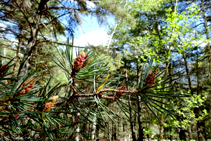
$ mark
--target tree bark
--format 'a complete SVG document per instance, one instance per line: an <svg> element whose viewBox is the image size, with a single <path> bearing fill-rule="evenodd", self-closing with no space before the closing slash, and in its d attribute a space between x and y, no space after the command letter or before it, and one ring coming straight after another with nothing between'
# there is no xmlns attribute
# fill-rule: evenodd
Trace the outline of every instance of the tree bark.
<svg viewBox="0 0 211 141"><path fill-rule="evenodd" d="M163 127L164 120L164 116L162 112L161 114L160 119L160 123L159 121L160 125L159 130L159 140L162 140L164 135L164 125ZM169 59L166 63L165 73L163 79L165 80L167 78L169 66L169 64L170 66ZM164 89L165 85L165 84L163 84L162 86ZM161 100L162 104L164 102L162 98ZM170 52L170 49L169 50ZM163 104L162 105L163 107Z"/></svg>
<svg viewBox="0 0 211 141"><path fill-rule="evenodd" d="M185 54L183 52L182 56L183 54L183 57L185 65L186 71L188 82L189 88L191 92L191 95L195 94L193 92L193 91L191 82L190 77L188 66Z"/></svg>
<svg viewBox="0 0 211 141"><path fill-rule="evenodd" d="M33 18L32 16L33 22L34 23L29 22L28 19L30 17L26 17L26 14L23 12L25 12L21 6L16 3L19 7L21 11L25 17L28 22L31 32L31 36L28 40L28 45L26 46L27 50L26 53L25 53L20 65L18 73L18 76L23 76L27 74L30 64L29 65L29 60L32 54L32 52L35 48L37 44L38 40L37 42L38 33L40 29L39 30L39 26L41 22L41 18L44 7L45 9L45 4L50 0L41 0L39 4L38 11L37 11L35 16Z"/></svg>
<svg viewBox="0 0 211 141"><path fill-rule="evenodd" d="M142 118L140 112L141 114L141 97L139 96L137 96L138 100L138 120L139 130L139 134L138 141L143 141L144 140L144 136L142 124Z"/></svg>
<svg viewBox="0 0 211 141"><path fill-rule="evenodd" d="M204 0L201 0L201 8L203 9L201 9L204 21L205 33L207 39L209 39L208 27L207 22L206 14L205 9ZM210 42L208 42L207 46L207 50L209 61L209 71L211 75L211 51Z"/></svg>
<svg viewBox="0 0 211 141"><path fill-rule="evenodd" d="M112 122L112 139L116 140L117 138L116 128L116 124Z"/></svg>
<svg viewBox="0 0 211 141"><path fill-rule="evenodd" d="M136 138L133 125L132 114L131 103L130 98L130 94L129 96L129 101L128 102L129 108L130 120L129 118L130 125L132 136L133 141L136 141ZM128 91L129 89L128 83L127 68L127 61L125 60L124 64L125 62L125 67L124 65L125 69L125 73L126 85Z"/></svg>
<svg viewBox="0 0 211 141"><path fill-rule="evenodd" d="M14 65L13 72L17 71L16 70L17 65L19 56L19 52L21 43L20 38L19 40L16 52L15 64Z"/></svg>
<svg viewBox="0 0 211 141"><path fill-rule="evenodd" d="M100 127L98 123L96 126L96 139L100 138L99 137L99 133ZM98 121L99 123L99 119L97 119Z"/></svg>
<svg viewBox="0 0 211 141"><path fill-rule="evenodd" d="M139 129L138 127L139 131L139 134L138 141L143 141L144 140L144 136L142 122L142 120L141 109L142 111L141 106L141 96L137 95L138 101L138 121ZM138 66L138 61L137 63L137 82L138 86L140 82L139 83L139 79L140 75L142 66Z"/></svg>
<svg viewBox="0 0 211 141"><path fill-rule="evenodd" d="M181 128L179 132L179 137L181 141L186 141L186 137L185 130Z"/></svg>

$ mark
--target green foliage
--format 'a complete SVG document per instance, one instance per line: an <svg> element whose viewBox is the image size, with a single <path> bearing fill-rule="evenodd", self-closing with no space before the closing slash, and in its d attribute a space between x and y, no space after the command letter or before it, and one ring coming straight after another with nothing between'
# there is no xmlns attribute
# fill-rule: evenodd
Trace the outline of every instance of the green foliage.
<svg viewBox="0 0 211 141"><path fill-rule="evenodd" d="M175 111L182 117L182 120L174 121L175 126L180 126L184 128L187 126L191 126L190 125L192 121L197 122L203 120L208 114L206 109L204 109L197 115L195 114L195 110L199 109L203 105L206 100L206 98L204 97L199 96L201 95L196 95L194 94L193 96L188 98L184 98L183 101L180 101L180 104L184 105L182 107L184 108L181 108L181 105L177 106L174 107Z"/></svg>
<svg viewBox="0 0 211 141"><path fill-rule="evenodd" d="M14 60L14 65L10 62L3 68L1 64L0 79L0 119L1 123L0 130L0 140L76 140L79 136L86 140L90 140L95 125L98 131L105 131L103 135L115 138L115 134L125 136L133 130L132 135L136 132L139 141L142 137L162 140L167 138L179 140L185 140L184 134L188 135L188 140L195 139L209 138L210 124L210 88L209 71L207 67L209 60L205 54L208 50L209 36L205 38L202 28L197 25L201 18L206 19L209 25L209 16L203 18L200 14L204 12L193 2L188 6L181 7L182 1L144 1L123 1L119 0L111 1L92 1L96 8L90 8L89 1L80 0L59 2L52 0L45 3L43 13L39 21L39 11L42 1L35 1L27 0L22 3L18 1L2 1L1 11L3 15L2 21L14 21L18 24L9 26L2 34L12 29L18 44L14 44L5 38L0 40L2 47L7 48L6 56L2 62L5 64L5 58L9 60L13 56L17 56ZM98 16L100 22L104 22L109 12L116 16L117 24L110 27L109 32L114 40L108 47L99 46L99 47L90 46L80 50L77 59L73 57L74 50L73 37L71 45L63 41L62 37L67 33L64 29L68 28L69 33L73 33L74 23L81 24L80 16L91 14ZM21 67L20 60L24 61L25 57L31 58L26 62L30 64L28 73L22 77L15 77L17 73L15 67ZM70 16L68 25L62 24L59 18L66 14ZM70 11L62 9L61 4L66 8L70 8ZM121 133L116 133L118 129L125 130ZM62 50L62 45L67 45L66 49ZM36 29L38 34L31 36ZM88 57L82 55L83 50ZM210 28L205 27L209 34Z"/></svg>

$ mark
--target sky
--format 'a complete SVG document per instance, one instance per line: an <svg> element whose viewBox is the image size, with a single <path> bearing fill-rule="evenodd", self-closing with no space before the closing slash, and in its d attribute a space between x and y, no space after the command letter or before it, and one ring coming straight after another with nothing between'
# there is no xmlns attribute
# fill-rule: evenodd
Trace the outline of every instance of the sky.
<svg viewBox="0 0 211 141"><path fill-rule="evenodd" d="M114 18L111 17L111 15L108 19L108 24L100 24L98 22L97 18L93 16L89 15L87 16L83 16L82 19L82 24L77 28L79 29L75 31L75 35L74 46L78 46L95 45L93 46L102 45L106 46L109 40L109 36L107 33L108 25L109 24L114 24L115 22ZM96 8L96 6L93 2L87 1L86 2L88 7L91 8Z"/></svg>
<svg viewBox="0 0 211 141"><path fill-rule="evenodd" d="M86 16L82 17L82 24L80 25L79 26L77 30L75 30L75 35L74 46L79 46L92 45L96 46L98 45L102 45L106 46L109 40L109 35L107 33L108 25L109 24L114 24L115 22L114 18L110 17L108 20L108 24L104 24L102 24L100 25L97 20L97 18L89 15L90 16Z"/></svg>

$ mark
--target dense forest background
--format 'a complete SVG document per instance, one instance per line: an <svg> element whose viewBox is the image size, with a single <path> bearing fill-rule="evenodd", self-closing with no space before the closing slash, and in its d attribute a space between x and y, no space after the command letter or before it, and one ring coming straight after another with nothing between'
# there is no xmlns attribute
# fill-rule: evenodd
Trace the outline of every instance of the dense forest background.
<svg viewBox="0 0 211 141"><path fill-rule="evenodd" d="M211 112L210 108L211 76L211 1L207 0L135 0L131 1L115 0L60 0L0 0L0 90L1 94L0 99L0 140L113 140L131 140L135 141L148 140L194 140L201 141L211 139ZM115 25L109 25L108 33L110 40L106 46L95 46L91 45L83 47L74 46L74 37L83 17L89 15L96 16L100 24L105 24L109 16L115 17Z"/></svg>

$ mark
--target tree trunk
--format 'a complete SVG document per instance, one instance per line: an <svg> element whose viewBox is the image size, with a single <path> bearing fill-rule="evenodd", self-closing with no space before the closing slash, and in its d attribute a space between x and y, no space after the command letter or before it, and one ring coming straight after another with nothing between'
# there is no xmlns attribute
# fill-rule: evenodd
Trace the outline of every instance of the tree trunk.
<svg viewBox="0 0 211 141"><path fill-rule="evenodd" d="M19 40L16 52L16 57L14 61L15 61L13 71L14 73L16 71L17 63L18 63L19 53L21 43L20 38Z"/></svg>
<svg viewBox="0 0 211 141"><path fill-rule="evenodd" d="M201 9L204 21L204 24L206 37L208 40L209 38L208 28L206 15L204 2L205 1L201 0L201 8L203 9ZM207 47L207 52L209 60L209 71L210 73L208 74L211 74L211 51L210 42L208 42Z"/></svg>
<svg viewBox="0 0 211 141"><path fill-rule="evenodd" d="M96 120L96 114L94 117L94 121L92 129L92 134L91 139L94 140L96 139L96 122L97 118Z"/></svg>
<svg viewBox="0 0 211 141"><path fill-rule="evenodd" d="M191 95L195 94L193 92L193 91L191 82L190 77L188 66L185 54L183 52L182 56L183 54L183 57L185 65L186 71L188 82L189 88L191 92Z"/></svg>
<svg viewBox="0 0 211 141"><path fill-rule="evenodd" d="M138 127L139 131L139 134L138 141L143 141L144 139L143 129L142 124L142 118L140 112L141 114L141 97L139 96L137 96L138 100L138 121L139 129Z"/></svg>
<svg viewBox="0 0 211 141"><path fill-rule="evenodd" d="M203 121L199 121L198 123L201 130L201 141L205 141L203 140L207 141L206 130L205 124L205 120L201 120Z"/></svg>
<svg viewBox="0 0 211 141"><path fill-rule="evenodd" d="M100 127L98 123L96 126L96 139L100 138L99 137L99 133ZM99 120L98 121L99 123Z"/></svg>
<svg viewBox="0 0 211 141"><path fill-rule="evenodd" d="M173 69L172 69L172 64L171 63L169 63L169 66L168 66L169 68L168 69L170 70L168 72L170 77L170 83L173 86L173 78L172 78L172 75L173 75ZM172 141L172 139L173 138L171 133L172 133L172 126L170 124L168 125L168 130L169 132L168 133L170 133L170 135L167 135L168 139L170 139L170 141ZM177 91L175 90L175 87L173 87L171 90L173 90L173 91ZM171 62L171 61L170 61Z"/></svg>
<svg viewBox="0 0 211 141"><path fill-rule="evenodd" d="M179 132L179 137L181 141L186 141L186 137L185 130L181 128Z"/></svg>
<svg viewBox="0 0 211 141"><path fill-rule="evenodd" d="M124 133L126 130L126 125L124 121L124 119L122 120L123 124L122 122L123 130Z"/></svg>
<svg viewBox="0 0 211 141"><path fill-rule="evenodd" d="M170 135L169 139L171 140L169 141L172 141L172 136L171 131L172 133L172 127L170 125L169 129Z"/></svg>
<svg viewBox="0 0 211 141"><path fill-rule="evenodd" d="M162 140L163 139L164 129L163 124L164 118L163 117L163 113L161 113L160 121L159 134L159 140ZM162 101L163 103L163 100Z"/></svg>
<svg viewBox="0 0 211 141"><path fill-rule="evenodd" d="M188 66L185 54L183 52L182 56L183 54L184 64L185 62L186 73L188 81L189 88L191 92L191 96L192 95L194 94L191 82L190 77L189 69ZM188 126L187 128L188 136L188 140L191 140L192 138L191 131L191 127ZM195 115L197 114L196 112Z"/></svg>
<svg viewBox="0 0 211 141"><path fill-rule="evenodd" d="M160 118L160 123L159 121L160 125L159 130L159 140L162 140L163 139L164 131L164 125L163 127L164 120L164 116L162 112ZM166 63L165 73L163 79L165 80L167 78L169 66L170 66L169 59ZM165 84L163 84L162 86L164 89L165 85ZM161 100L162 104L164 102L162 98ZM169 51L170 53L170 48ZM162 105L163 107L163 104Z"/></svg>
<svg viewBox="0 0 211 141"><path fill-rule="evenodd" d="M38 41L36 41L38 29L37 30L36 28L32 30L33 33L31 34L33 34L29 40L27 47L26 45L27 50L26 53L25 53L23 58L20 64L20 67L18 72L18 76L23 76L27 74L29 67L29 60L32 54L33 49L36 47L36 42Z"/></svg>
<svg viewBox="0 0 211 141"><path fill-rule="evenodd" d="M116 31L116 29L118 25L118 23L116 23L116 24L113 31L110 36L107 48L107 51L109 49L113 36Z"/></svg>
<svg viewBox="0 0 211 141"><path fill-rule="evenodd" d="M133 125L132 114L131 104L130 95L129 96L129 101L128 102L129 108L130 120L129 118L130 125L132 136L133 141L136 141L136 138ZM125 69L125 73L126 85L128 91L129 89L128 83L127 68L127 61L125 60L124 64L125 62L125 67L124 65Z"/></svg>
<svg viewBox="0 0 211 141"><path fill-rule="evenodd" d="M142 111L141 106L141 96L138 95L137 97L138 101L138 121L139 129L138 127L139 132L138 136L139 134L138 141L143 141L144 140L144 136L142 124L142 120L141 109ZM138 61L137 64L137 81L138 87L140 82L139 81L140 74L141 72L140 73L142 66L138 66Z"/></svg>
<svg viewBox="0 0 211 141"><path fill-rule="evenodd" d="M28 41L28 45L26 46L27 50L20 64L20 67L18 72L18 76L23 76L27 74L30 64L29 65L29 60L32 54L32 52L35 48L38 42L37 39L38 38L39 26L41 22L41 19L42 13L44 9L46 4L49 0L41 0L39 4L38 11L34 14L37 14L33 17L30 17L33 19L33 23L29 22L28 23L30 27L31 36ZM24 10L23 13L24 15ZM20 8L21 10L21 7Z"/></svg>
<svg viewBox="0 0 211 141"><path fill-rule="evenodd" d="M116 124L112 122L112 139L116 140L117 138L116 128Z"/></svg>
<svg viewBox="0 0 211 141"><path fill-rule="evenodd" d="M0 49L0 54L1 64L0 62L1 65L5 64L7 57L6 56L6 52L7 52L5 47L2 48L1 46L3 54L2 56L1 51Z"/></svg>

